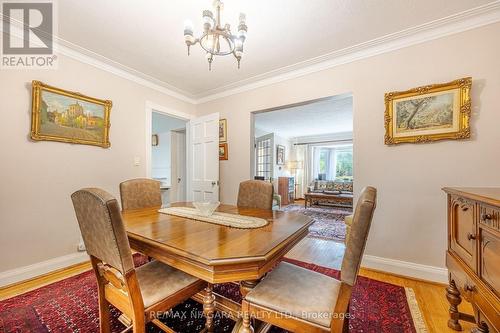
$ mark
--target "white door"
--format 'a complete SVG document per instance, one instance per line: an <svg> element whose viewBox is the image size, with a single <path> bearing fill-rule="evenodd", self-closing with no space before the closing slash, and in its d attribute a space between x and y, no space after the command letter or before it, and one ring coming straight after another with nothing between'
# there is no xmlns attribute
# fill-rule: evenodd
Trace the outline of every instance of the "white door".
<svg viewBox="0 0 500 333"><path fill-rule="evenodd" d="M219 112L205 116L190 120L187 127L187 170L188 174L187 197L188 201L219 201Z"/></svg>
<svg viewBox="0 0 500 333"><path fill-rule="evenodd" d="M186 201L185 192L186 194L186 179L185 175L186 165L186 135L185 131L171 131L171 141L172 167L171 198L171 202L181 202Z"/></svg>

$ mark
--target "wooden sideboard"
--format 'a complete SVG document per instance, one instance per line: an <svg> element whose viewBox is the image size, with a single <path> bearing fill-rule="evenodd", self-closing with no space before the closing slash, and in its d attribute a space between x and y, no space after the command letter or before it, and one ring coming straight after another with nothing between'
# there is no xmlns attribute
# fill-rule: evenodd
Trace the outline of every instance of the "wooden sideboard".
<svg viewBox="0 0 500 333"><path fill-rule="evenodd" d="M460 320L475 322L477 326L473 331L478 333L493 332L499 332L500 328L500 188L443 188L448 196L448 249L446 255L446 262L449 273L449 285L446 290L446 296L450 304L448 326L455 330L462 330ZM463 299L471 303L474 310L474 316L461 313L458 308Z"/></svg>
<svg viewBox="0 0 500 333"><path fill-rule="evenodd" d="M294 201L295 186L293 177L278 177L278 193L281 197L281 204L283 205L287 205L293 203Z"/></svg>

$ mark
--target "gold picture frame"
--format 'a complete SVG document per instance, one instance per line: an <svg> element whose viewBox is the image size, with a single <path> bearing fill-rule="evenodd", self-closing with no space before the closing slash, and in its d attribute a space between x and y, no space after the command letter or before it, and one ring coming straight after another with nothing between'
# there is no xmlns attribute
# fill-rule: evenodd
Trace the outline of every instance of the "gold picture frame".
<svg viewBox="0 0 500 333"><path fill-rule="evenodd" d="M39 81L34 80L32 83L32 99L31 138L37 141L53 141L69 143L99 146L105 148L110 147L109 135L110 121L110 113L112 105L111 101L94 98L77 93L50 86Z"/></svg>
<svg viewBox="0 0 500 333"><path fill-rule="evenodd" d="M385 93L385 145L393 145L403 143L422 143L448 139L456 140L470 138L470 128L471 100L470 93L472 82L471 76L446 83L429 85L399 92Z"/></svg>
<svg viewBox="0 0 500 333"><path fill-rule="evenodd" d="M228 160L228 144L226 143L220 143L219 146L219 160Z"/></svg>
<svg viewBox="0 0 500 333"><path fill-rule="evenodd" d="M227 119L220 119L219 122L219 142L227 142Z"/></svg>

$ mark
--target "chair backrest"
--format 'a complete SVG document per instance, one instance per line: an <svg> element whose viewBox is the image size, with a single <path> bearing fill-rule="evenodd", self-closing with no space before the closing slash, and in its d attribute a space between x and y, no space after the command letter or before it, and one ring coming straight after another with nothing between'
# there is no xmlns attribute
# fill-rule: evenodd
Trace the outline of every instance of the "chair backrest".
<svg viewBox="0 0 500 333"><path fill-rule="evenodd" d="M376 205L377 190L373 187L365 187L362 191L357 203L354 214L349 238L348 238L341 268L341 281L351 286L355 284L366 243L372 220L373 215Z"/></svg>
<svg viewBox="0 0 500 333"><path fill-rule="evenodd" d="M122 208L123 211L130 210L154 207L160 207L162 204L161 192L160 187L160 182L152 179L140 178L138 179L133 179L125 181L120 184L120 193Z"/></svg>
<svg viewBox="0 0 500 333"><path fill-rule="evenodd" d="M117 200L111 195L102 189L94 188L87 188L74 192L71 196L84 243L88 254L100 260L118 270L124 275L135 268L133 262L130 246L127 235L123 224L119 207Z"/></svg>
<svg viewBox="0 0 500 333"><path fill-rule="evenodd" d="M237 206L240 207L256 208L265 209L272 209L273 194L274 190L273 185L269 182L258 180L249 180L240 183L239 188Z"/></svg>

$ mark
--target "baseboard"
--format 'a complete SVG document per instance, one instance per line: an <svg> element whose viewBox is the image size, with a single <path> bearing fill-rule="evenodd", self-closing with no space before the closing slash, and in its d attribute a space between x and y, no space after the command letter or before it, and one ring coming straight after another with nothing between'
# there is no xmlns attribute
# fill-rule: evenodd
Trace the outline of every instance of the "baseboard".
<svg viewBox="0 0 500 333"><path fill-rule="evenodd" d="M362 266L366 268L373 269L394 274L400 275L423 280L441 283L448 283L448 270L444 268L414 263L392 259L368 255L363 256Z"/></svg>
<svg viewBox="0 0 500 333"><path fill-rule="evenodd" d="M89 260L88 254L85 252L78 252L67 255L51 259L45 261L22 267L2 272L0 272L0 287L6 286L23 281L39 276Z"/></svg>
<svg viewBox="0 0 500 333"><path fill-rule="evenodd" d="M448 283L448 273L447 269L438 267L419 264L392 259L368 255L364 255L362 263L363 267L400 275L429 281L443 283ZM74 265L88 260L88 255L84 252L78 252L22 267L2 272L0 272L0 287L2 287L30 279L42 275Z"/></svg>

